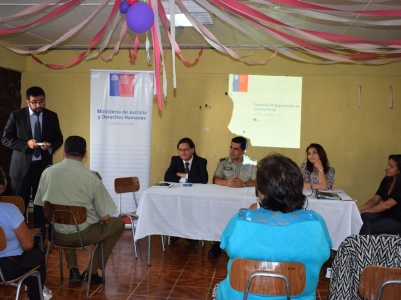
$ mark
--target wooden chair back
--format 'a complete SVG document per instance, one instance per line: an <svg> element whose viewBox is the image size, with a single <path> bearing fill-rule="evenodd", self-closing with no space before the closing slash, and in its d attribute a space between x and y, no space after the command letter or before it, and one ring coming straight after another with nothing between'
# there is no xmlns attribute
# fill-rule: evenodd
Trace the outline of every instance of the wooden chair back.
<svg viewBox="0 0 401 300"><path fill-rule="evenodd" d="M74 225L81 224L85 222L87 218L87 213L85 207L73 206L61 205L53 204L48 201L45 201L44 206L44 214L46 219L52 222L59 224L70 225Z"/></svg>
<svg viewBox="0 0 401 300"><path fill-rule="evenodd" d="M116 178L114 182L114 184L115 192L119 194L123 193L134 192L138 191L140 188L140 183L138 177L125 177L121 178Z"/></svg>
<svg viewBox="0 0 401 300"><path fill-rule="evenodd" d="M6 249L7 243L7 241L3 227L0 226L0 251L4 251L2 250Z"/></svg>
<svg viewBox="0 0 401 300"><path fill-rule="evenodd" d="M231 287L238 291L243 292L246 290L247 283L252 274L256 273L277 274L282 274L288 279L290 288L290 295L296 295L300 294L304 291L306 284L306 272L303 264L295 262L270 262L237 258L233 260L230 273L230 283ZM280 295L286 295L287 293L285 281L279 278L273 277L269 277L255 276L251 282L249 292L255 294Z"/></svg>
<svg viewBox="0 0 401 300"><path fill-rule="evenodd" d="M133 198L136 208L138 207L138 202L135 193L137 191L140 189L140 185L138 177L124 177L120 178L116 178L114 182L115 193L119 194L119 206L118 206L120 217L131 217L127 215L131 214L134 219L138 217L133 215L137 214L136 213L136 211L128 213L123 213L122 210L122 204L121 206L122 199L121 195L124 193L132 193ZM131 225L133 221L133 219L132 218L131 221Z"/></svg>
<svg viewBox="0 0 401 300"><path fill-rule="evenodd" d="M359 293L365 298L370 300L383 299L381 300L389 299L399 299L401 292L401 268L397 268L385 267L369 265L364 268L361 274L359 285ZM389 281L388 284L382 285L387 281Z"/></svg>
<svg viewBox="0 0 401 300"><path fill-rule="evenodd" d="M11 203L18 207L22 215L25 215L25 204L23 198L19 196L0 196L0 202L7 203Z"/></svg>
<svg viewBox="0 0 401 300"><path fill-rule="evenodd" d="M60 279L63 280L63 268L62 253L61 249L79 249L77 248L85 249L88 247L92 247L91 251L90 260L88 268L89 272L88 279L88 283L86 291L86 299L90 298L89 297L90 285L92 273L91 272L95 250L97 246L101 246L102 269L103 283L105 280L105 269L103 242L97 242L85 243L83 239L78 225L84 223L87 218L87 212L85 207L79 206L72 206L53 204L48 201L44 201L44 214L46 219L50 221L53 226L52 234L50 235L46 254L46 265L49 257L50 248L54 246L59 248L59 257ZM79 245L76 243L70 244L62 239L56 240L54 237L56 229L55 224L72 225L76 226L79 241Z"/></svg>

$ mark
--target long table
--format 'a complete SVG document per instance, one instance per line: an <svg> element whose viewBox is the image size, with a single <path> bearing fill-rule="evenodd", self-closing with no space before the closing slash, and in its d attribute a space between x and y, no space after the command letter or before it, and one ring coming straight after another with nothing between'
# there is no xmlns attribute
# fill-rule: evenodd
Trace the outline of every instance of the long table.
<svg viewBox="0 0 401 300"><path fill-rule="evenodd" d="M139 219L136 227L135 240L149 236L148 263L150 265L150 235L166 235L201 240L218 241L229 220L240 208L247 208L256 201L255 188L232 188L211 184L194 184L190 187L186 187L179 183L174 183L173 187L151 187L142 193L137 212ZM333 241L333 249L337 250L341 242L349 235L359 233L362 222L355 201L325 200L308 197L307 209L312 209L321 214L325 220L331 237Z"/></svg>

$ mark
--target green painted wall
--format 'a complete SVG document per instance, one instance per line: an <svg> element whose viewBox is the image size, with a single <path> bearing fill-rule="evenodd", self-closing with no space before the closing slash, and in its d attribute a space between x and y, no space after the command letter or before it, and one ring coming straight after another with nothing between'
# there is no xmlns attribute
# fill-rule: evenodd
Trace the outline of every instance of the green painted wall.
<svg viewBox="0 0 401 300"><path fill-rule="evenodd" d="M231 138L235 136L227 128L231 116L233 104L229 97L225 95L228 88L228 73L239 73L259 75L303 76L303 83L301 149L290 149L249 147L247 154L258 159L273 151L281 153L290 157L299 164L305 160L305 149L310 142L321 143L327 151L331 165L336 169L335 188L343 189L362 204L374 194L384 173L388 155L392 153L401 153L400 141L401 123L401 62L383 66L366 66L339 64L331 65L314 65L295 62L278 56L266 65L252 66L236 61L213 50L205 50L198 65L193 67L187 67L177 59L177 89L173 89L171 61L171 51L165 51L168 83L168 94L162 111L158 111L155 99L153 113L151 182L161 181L170 161L170 156L177 153L175 148L178 140L185 136L191 137L195 142L198 154L208 159L208 169L211 179L219 158L227 156ZM37 63L30 58L23 59L12 54L5 62L2 55L0 66L21 70L23 91L31 85L40 85L45 89L47 96L47 107L58 112L64 136L78 134L90 140L89 115L90 85L90 69L126 70L152 70L153 66L146 64L145 50L140 50L136 64L130 65L127 50L123 50L110 62L105 62L100 59L82 62L73 67L59 70L51 70ZM46 63L66 64L78 53L74 51L53 51L39 56ZM261 60L270 57L270 53L266 51L242 51L238 53L255 60ZM198 51L192 50L183 50L184 56L190 60L196 58ZM393 88L395 105L393 109L389 108L389 86ZM362 108L357 108L358 86L362 86ZM55 158L56 162L62 160L59 150ZM6 50L0 50L0 56Z"/></svg>

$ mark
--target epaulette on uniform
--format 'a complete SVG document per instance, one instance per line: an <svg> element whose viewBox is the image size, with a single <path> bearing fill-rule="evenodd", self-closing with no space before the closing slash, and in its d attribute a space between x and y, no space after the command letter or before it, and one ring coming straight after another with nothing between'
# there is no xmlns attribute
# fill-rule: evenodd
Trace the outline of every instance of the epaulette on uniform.
<svg viewBox="0 0 401 300"><path fill-rule="evenodd" d="M102 178L100 174L96 171L91 170L101 181L102 179Z"/></svg>
<svg viewBox="0 0 401 300"><path fill-rule="evenodd" d="M226 157L222 158L221 157L220 161L223 161L227 159Z"/></svg>

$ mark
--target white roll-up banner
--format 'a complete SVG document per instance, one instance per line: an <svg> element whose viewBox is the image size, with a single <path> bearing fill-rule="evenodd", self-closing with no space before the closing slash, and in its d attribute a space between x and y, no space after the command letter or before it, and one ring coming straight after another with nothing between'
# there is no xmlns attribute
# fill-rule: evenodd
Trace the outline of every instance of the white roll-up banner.
<svg viewBox="0 0 401 300"><path fill-rule="evenodd" d="M90 145L89 149L90 157L90 169L99 173L103 182L114 200L118 208L114 215L119 214L119 197L114 190L114 178L138 176L141 188L136 194L138 201L143 190L147 189L150 185L151 134L152 124L153 78L153 72L141 71L135 71L91 70L90 111ZM136 210L132 194L122 194L121 212L129 212Z"/></svg>

